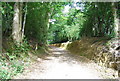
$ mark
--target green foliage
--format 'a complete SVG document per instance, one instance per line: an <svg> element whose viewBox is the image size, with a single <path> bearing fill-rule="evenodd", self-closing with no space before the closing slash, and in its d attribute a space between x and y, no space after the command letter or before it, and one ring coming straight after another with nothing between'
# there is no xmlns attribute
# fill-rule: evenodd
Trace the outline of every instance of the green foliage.
<svg viewBox="0 0 120 81"><path fill-rule="evenodd" d="M112 32L113 28L113 15L111 3L100 3L96 2L98 3L86 3L85 7L84 12L86 18L86 22L84 23L83 28L81 34L85 35L86 36L112 36L113 34L113 30Z"/></svg>
<svg viewBox="0 0 120 81"><path fill-rule="evenodd" d="M7 3L3 2L2 3L2 7L0 7L0 8L2 12L2 31L3 35L9 36L8 35L10 36L12 28L12 23L14 11L13 10L13 4L15 3L11 3L5 2Z"/></svg>
<svg viewBox="0 0 120 81"><path fill-rule="evenodd" d="M9 60L20 58L24 56L27 57L25 56L29 56L27 55L29 50L30 50L30 47L26 39L24 39L22 43L18 45L17 45L13 43L12 42L11 40L10 43L7 44L11 45L11 47L5 50L9 53L6 53L6 55L11 59ZM24 59L24 58L23 57L23 59Z"/></svg>
<svg viewBox="0 0 120 81"><path fill-rule="evenodd" d="M19 73L22 73L24 69L24 61L28 61L29 60L28 57L28 52L30 49L29 45L26 39L19 45L16 45L12 43L11 44L9 42L9 45L12 45L10 46L12 47L7 49L7 53L5 53L1 56L0 54L0 78L3 79L11 79L11 78Z"/></svg>
<svg viewBox="0 0 120 81"><path fill-rule="evenodd" d="M79 38L79 30L80 32L79 27L78 25L74 25L70 26L65 25L65 30L67 34L68 40L70 41L75 40Z"/></svg>
<svg viewBox="0 0 120 81"><path fill-rule="evenodd" d="M23 64L21 64L17 62L16 61L16 60L12 61L9 61L10 64L8 64L8 63L4 61L0 61L1 65L0 63L0 79L12 79L10 78L18 74L19 73L23 72L24 67Z"/></svg>
<svg viewBox="0 0 120 81"><path fill-rule="evenodd" d="M115 35L114 28L116 28L112 25L116 22L114 22L113 8L112 3L108 2L107 3L103 2L85 2L72 3L67 2L61 3L50 2L52 3L45 2L41 3L43 2L30 3L28 2L26 8L24 4L24 2L22 17L23 19L21 20L24 20L25 10L27 7L27 14L25 26L25 36L30 42L32 39L32 44L33 42L37 48L37 45L41 47L38 47L43 49L43 47L48 43L58 43L62 42L78 40L82 37L86 36L87 37L106 37L104 36L110 37L114 37ZM23 65L18 62L14 62L18 59L23 59L21 60L25 61L25 57L29 56L27 54L30 49L29 45L27 41L28 40L22 40L24 41L20 44L15 46L14 42L11 42L7 44L7 48L5 49L7 52L4 57L0 55L0 78L5 79L3 78L7 79L14 75L23 71ZM0 9L2 13L2 30L3 36L4 38L13 36L12 35L13 18L14 12L14 2L12 3L4 2L0 8ZM68 13L63 13L64 10L66 6L69 6ZM6 65L5 61L6 61L9 60L11 64ZM119 10L117 10L118 17L120 17ZM120 3L115 3L118 5L120 4ZM116 8L119 9L119 6ZM21 22L23 23L25 21L23 21ZM5 67L5 69L2 68ZM49 21L52 20L54 21ZM17 33L17 28L16 31Z"/></svg>
<svg viewBox="0 0 120 81"><path fill-rule="evenodd" d="M114 23L113 8L112 3L108 2L109 3L97 2L93 2L91 3L87 2L85 3L68 3L70 8L68 13L63 13L63 9L65 8L62 8L63 5L61 5L61 8L60 10L56 12L58 14L52 15L52 19L55 19L54 24L50 23L50 26L48 36L49 34L48 42L51 43L55 43L69 41L77 40L84 36L91 37L115 37L114 27ZM116 3L117 6L120 3ZM78 7L74 6L74 4L78 5L76 6ZM81 9L77 9L77 7L80 8ZM119 10L116 11L119 12ZM64 7L66 6L65 4ZM119 16L119 13L118 14Z"/></svg>
<svg viewBox="0 0 120 81"><path fill-rule="evenodd" d="M16 54L17 53L28 53L28 52L30 48L28 43L27 40L23 40L23 42L19 45L15 45L15 49L14 53Z"/></svg>
<svg viewBox="0 0 120 81"><path fill-rule="evenodd" d="M49 15L48 15L50 11L49 7L49 3L28 3L28 9L27 20L25 30L25 34L28 39L35 39L39 42L44 44L45 42L46 44L47 36L48 23L48 19Z"/></svg>
<svg viewBox="0 0 120 81"><path fill-rule="evenodd" d="M60 42L77 40L81 38L83 36L96 37L101 37L105 36L114 37L115 34L113 30L114 28L113 24L114 22L112 3L108 2L109 3L97 2L91 2L93 3L88 2L84 3L86 2L80 3L82 2L72 3L66 2L60 3L50 2L52 3L45 2L41 3L42 2L37 3L28 3L27 12L27 16L25 28L25 34L26 38L30 39L34 40L33 39L37 40L37 42L45 45L47 42L48 39L48 43L53 43ZM13 4L15 3L3 3L3 7L1 7L2 13L4 18L3 23L3 31L4 33L9 31L10 33L11 31L11 29L14 11L13 13ZM63 13L65 6L69 6L70 8L68 13ZM49 19L50 20L52 19L56 20L49 23ZM118 11L117 10L119 16L119 9ZM73 6L76 5L78 6ZM5 24L8 23L10 24ZM23 14L25 14L24 12ZM54 25L53 23L54 21ZM118 4L119 6L119 3Z"/></svg>
<svg viewBox="0 0 120 81"><path fill-rule="evenodd" d="M77 8L72 7L74 8L71 7L68 13L63 13L63 9L65 8L61 8L61 9L58 13L53 16L52 15L52 19L53 19L57 20L53 23L55 24L50 23L49 33L48 35L53 37L49 37L49 43L52 43L63 42L77 40L80 38L80 31L83 25L84 19L83 17L84 15L81 11L76 9ZM61 7L63 7L62 4Z"/></svg>

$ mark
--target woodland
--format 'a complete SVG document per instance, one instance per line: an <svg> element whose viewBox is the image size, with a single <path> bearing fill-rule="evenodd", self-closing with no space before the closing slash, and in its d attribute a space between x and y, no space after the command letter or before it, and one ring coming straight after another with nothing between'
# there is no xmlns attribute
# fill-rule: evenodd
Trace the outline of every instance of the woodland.
<svg viewBox="0 0 120 81"><path fill-rule="evenodd" d="M106 41L114 39L119 40L120 36L120 29L119 25L120 19L120 2L1 2L0 10L2 14L2 21L0 21L2 25L2 52L0 56L0 79L10 79L14 76L23 72L24 72L24 67L28 65L29 66L30 65L26 63L31 63L31 56L30 54L37 56L41 55L45 55L46 51L48 52L50 45L55 46L55 44L59 44L67 42L72 42L81 40L84 38L85 41L90 41L88 40L92 38L96 38L99 40L104 40ZM70 49L70 50L75 51L76 47L77 48L78 44L76 44L74 50ZM120 44L118 44L117 49L120 50ZM93 43L97 40L95 39L91 41L95 41ZM84 49L80 49L84 51L86 50Z"/></svg>

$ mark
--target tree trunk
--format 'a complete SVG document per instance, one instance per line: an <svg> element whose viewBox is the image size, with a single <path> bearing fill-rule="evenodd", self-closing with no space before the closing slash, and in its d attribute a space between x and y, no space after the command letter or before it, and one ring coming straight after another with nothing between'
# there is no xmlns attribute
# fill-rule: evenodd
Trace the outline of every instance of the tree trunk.
<svg viewBox="0 0 120 81"><path fill-rule="evenodd" d="M20 16L19 24L20 22L20 42L22 42L22 30L21 32L22 28L22 22L23 18L22 20L23 12L22 13L23 6L23 2L20 2L19 5L20 5L19 10L20 8L19 18Z"/></svg>
<svg viewBox="0 0 120 81"><path fill-rule="evenodd" d="M113 8L113 12L114 20L114 27L115 37L120 37L120 26L119 28L120 24L119 23L120 21L117 15L117 12L116 3L113 2L112 4Z"/></svg>
<svg viewBox="0 0 120 81"><path fill-rule="evenodd" d="M24 39L24 32L26 20L27 10L27 4L26 2L25 9L24 18L22 30L22 39Z"/></svg>
<svg viewBox="0 0 120 81"><path fill-rule="evenodd" d="M22 5L23 3L16 2L14 5L14 14L13 23L12 34L13 40L15 43L19 43L22 42L21 27L22 29Z"/></svg>
<svg viewBox="0 0 120 81"><path fill-rule="evenodd" d="M102 37L104 36L103 27L102 23L103 25L103 19L104 21L103 17L98 17L98 26L99 32L99 36Z"/></svg>

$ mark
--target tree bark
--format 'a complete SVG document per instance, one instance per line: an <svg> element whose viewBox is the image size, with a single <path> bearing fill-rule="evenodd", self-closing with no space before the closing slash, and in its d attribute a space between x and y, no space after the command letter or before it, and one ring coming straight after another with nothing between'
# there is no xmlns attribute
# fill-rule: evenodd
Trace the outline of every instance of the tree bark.
<svg viewBox="0 0 120 81"><path fill-rule="evenodd" d="M22 23L22 3L16 2L14 5L14 11L13 24L12 33L13 41L16 43L21 43L22 41L21 31Z"/></svg>
<svg viewBox="0 0 120 81"><path fill-rule="evenodd" d="M27 4L26 2L25 9L24 18L22 30L22 39L24 39L24 32L26 20L27 10Z"/></svg>
<svg viewBox="0 0 120 81"><path fill-rule="evenodd" d="M113 12L114 20L114 27L115 37L120 37L120 27L119 29L120 24L119 21L120 23L119 17L118 19L117 12L116 3L114 1L112 4L113 8Z"/></svg>

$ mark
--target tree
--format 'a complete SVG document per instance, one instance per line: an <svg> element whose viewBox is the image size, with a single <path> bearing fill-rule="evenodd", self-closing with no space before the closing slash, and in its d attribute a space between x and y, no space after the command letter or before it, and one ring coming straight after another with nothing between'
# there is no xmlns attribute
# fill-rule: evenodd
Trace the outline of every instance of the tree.
<svg viewBox="0 0 120 81"><path fill-rule="evenodd" d="M118 6L119 3L115 2L112 3L113 10L114 22L114 27L115 37L119 37L120 35L120 27L119 29L120 23L119 24L120 21L119 16L117 12L118 8L117 10Z"/></svg>
<svg viewBox="0 0 120 81"><path fill-rule="evenodd" d="M24 15L23 23L22 30L22 39L24 39L24 33L26 21L27 11L27 3L25 4Z"/></svg>
<svg viewBox="0 0 120 81"><path fill-rule="evenodd" d="M22 33L21 35L22 31L21 33L22 25L22 11L23 3L16 2L14 5L14 12L13 25L12 32L13 40L15 43L19 43L22 42Z"/></svg>
<svg viewBox="0 0 120 81"><path fill-rule="evenodd" d="M42 46L46 45L47 41L48 34L47 36L47 34L49 26L49 22L50 10L50 3L44 3L38 2L40 3L28 3L27 6L28 6L27 9L27 14L28 12L27 16L25 28L25 34L27 39L30 40L31 40L37 44L37 45L40 44L39 46L43 45Z"/></svg>
<svg viewBox="0 0 120 81"><path fill-rule="evenodd" d="M105 3L103 2L94 2L92 3L85 3L85 6L84 11L86 22L85 20L81 33L83 34L81 35L88 36L94 36L101 37L108 36L112 37L114 36L113 29L113 20L112 7L110 2Z"/></svg>

